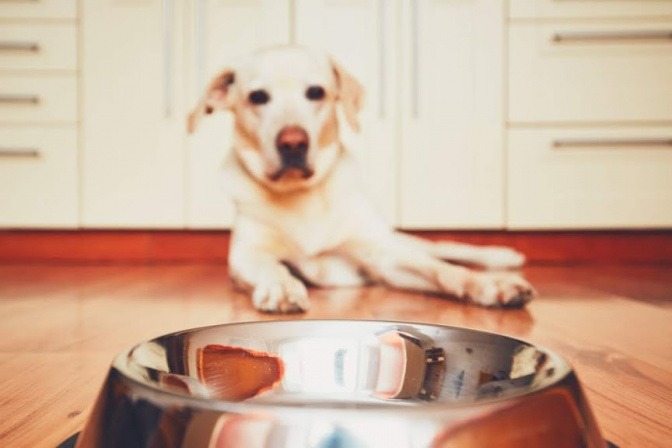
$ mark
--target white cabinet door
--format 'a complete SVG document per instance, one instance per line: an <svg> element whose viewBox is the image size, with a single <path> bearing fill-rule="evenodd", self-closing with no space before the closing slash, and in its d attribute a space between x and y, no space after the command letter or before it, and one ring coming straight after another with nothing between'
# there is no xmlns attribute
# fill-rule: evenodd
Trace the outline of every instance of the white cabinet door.
<svg viewBox="0 0 672 448"><path fill-rule="evenodd" d="M594 0L566 1L550 0L509 0L509 14L512 19L602 19L625 18L638 18L649 17L658 19L672 16L672 2L668 0L618 0L614 1Z"/></svg>
<svg viewBox="0 0 672 448"><path fill-rule="evenodd" d="M563 228L643 228L672 226L672 127L627 127L531 128L511 129L508 134L509 150L508 192L509 226L516 229Z"/></svg>
<svg viewBox="0 0 672 448"><path fill-rule="evenodd" d="M187 58L188 74L188 105L192 108L200 98L209 79L238 58L262 47L290 43L290 9L289 0L195 0L190 4L191 10L189 28L189 53ZM203 119L196 133L188 138L186 165L187 194L187 208L186 212L187 226L193 228L224 228L232 225L233 209L227 194L226 181L222 174L223 163L232 143L233 124L231 115L227 113L217 113Z"/></svg>
<svg viewBox="0 0 672 448"><path fill-rule="evenodd" d="M0 1L0 19L47 19L74 20L77 16L77 0L42 0L38 1Z"/></svg>
<svg viewBox="0 0 672 448"><path fill-rule="evenodd" d="M77 132L74 126L46 126L42 127L24 126L0 126L0 227L25 227L42 228L46 227L73 228L78 225L78 213Z"/></svg>
<svg viewBox="0 0 672 448"><path fill-rule="evenodd" d="M402 73L401 84L402 148L400 161L401 185L400 197L402 226L406 228L498 228L504 226L503 180L503 93L502 70L504 39L504 2L493 2L489 0L405 0L402 4Z"/></svg>
<svg viewBox="0 0 672 448"><path fill-rule="evenodd" d="M357 135L341 120L341 133L346 147L358 157L361 178L375 203L390 223L398 224L398 162L399 152L398 129L398 51L399 35L397 23L399 2L392 0L351 0L345 1L323 0L296 0L296 43L327 51L356 78L362 83L365 89L365 103L360 116L361 134Z"/></svg>
<svg viewBox="0 0 672 448"><path fill-rule="evenodd" d="M572 124L668 122L672 120L672 41L669 37L672 29L672 21L612 20L601 23L527 23L512 24L509 28L509 59L508 63L509 121L514 124L546 123L555 124Z"/></svg>
<svg viewBox="0 0 672 448"><path fill-rule="evenodd" d="M144 0L140 1L84 0L82 5L83 87L82 220L85 227L180 227L184 225L184 123L182 46L184 3L176 0Z"/></svg>

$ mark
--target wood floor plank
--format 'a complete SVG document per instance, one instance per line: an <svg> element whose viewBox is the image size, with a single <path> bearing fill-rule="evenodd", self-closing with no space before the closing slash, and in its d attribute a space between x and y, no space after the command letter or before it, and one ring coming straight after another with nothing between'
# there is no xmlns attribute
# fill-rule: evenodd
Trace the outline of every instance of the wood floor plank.
<svg viewBox="0 0 672 448"><path fill-rule="evenodd" d="M524 310L490 310L459 304L441 297L390 290L382 287L311 291L312 309L306 315L279 317L259 314L252 309L249 299L232 288L225 265L114 265L84 266L0 265L0 446L53 447L71 433L81 429L106 372L107 365L118 352L139 341L186 328L240 321L309 318L347 318L414 321L468 327L510 335L549 347L564 355L575 366L605 436L623 447L665 446L672 436L672 309L667 305L672 289L672 266L624 267L532 267L526 271L541 295Z"/></svg>

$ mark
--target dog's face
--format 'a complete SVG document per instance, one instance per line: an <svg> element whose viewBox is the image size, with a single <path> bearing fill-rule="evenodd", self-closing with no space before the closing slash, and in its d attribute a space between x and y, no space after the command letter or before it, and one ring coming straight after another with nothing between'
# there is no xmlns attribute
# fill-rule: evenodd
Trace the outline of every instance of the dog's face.
<svg viewBox="0 0 672 448"><path fill-rule="evenodd" d="M358 130L357 114L361 106L362 88L356 80L325 54L299 47L280 47L261 51L250 56L234 68L224 70L211 81L201 102L189 118L189 127L192 132L202 116L217 110L231 110L235 119L235 148L240 161L254 178L275 191L289 191L314 185L328 172L340 153L336 107L340 103L347 121L354 129Z"/></svg>

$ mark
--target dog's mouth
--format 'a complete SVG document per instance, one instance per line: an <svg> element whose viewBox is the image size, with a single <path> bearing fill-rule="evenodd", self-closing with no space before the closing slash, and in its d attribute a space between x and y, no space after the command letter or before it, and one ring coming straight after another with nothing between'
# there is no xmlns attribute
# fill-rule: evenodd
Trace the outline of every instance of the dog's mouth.
<svg viewBox="0 0 672 448"><path fill-rule="evenodd" d="M314 175L314 170L308 166L307 162L304 157L283 157L282 166L276 171L268 176L270 180L277 181L282 178L301 179L308 179Z"/></svg>

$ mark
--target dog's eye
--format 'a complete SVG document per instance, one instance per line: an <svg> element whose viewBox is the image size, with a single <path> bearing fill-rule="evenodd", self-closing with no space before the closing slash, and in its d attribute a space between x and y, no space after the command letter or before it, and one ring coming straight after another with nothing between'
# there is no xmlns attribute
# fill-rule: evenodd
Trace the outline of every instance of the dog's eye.
<svg viewBox="0 0 672 448"><path fill-rule="evenodd" d="M248 100L253 104L257 105L261 105L266 103L270 101L270 97L268 93L264 90L255 90L249 93Z"/></svg>
<svg viewBox="0 0 672 448"><path fill-rule="evenodd" d="M323 87L319 86L310 86L306 91L306 97L310 100L319 100L323 99L325 95L325 91Z"/></svg>

